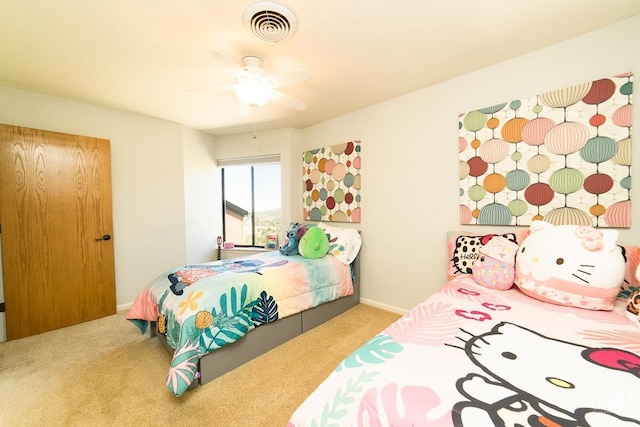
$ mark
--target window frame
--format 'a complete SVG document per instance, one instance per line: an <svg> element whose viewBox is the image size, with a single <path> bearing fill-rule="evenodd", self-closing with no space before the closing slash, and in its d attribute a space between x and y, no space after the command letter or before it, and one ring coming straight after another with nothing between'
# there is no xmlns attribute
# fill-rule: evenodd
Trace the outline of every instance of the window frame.
<svg viewBox="0 0 640 427"><path fill-rule="evenodd" d="M234 246L244 248L263 248L256 244L256 226L255 203L255 167L261 164L278 164L280 168L280 175L282 178L282 165L280 161L280 155L265 155L263 156L255 156L242 158L228 159L217 159L218 166L221 170L221 197L222 219L222 234L223 242L227 241L226 218L226 206L227 202L225 192L225 167L238 166L250 167L251 193L251 208L250 212L251 218L251 244L241 244L234 242ZM282 218L282 201L280 204L280 214ZM282 187L279 192L282 194ZM282 228L282 220L280 226Z"/></svg>

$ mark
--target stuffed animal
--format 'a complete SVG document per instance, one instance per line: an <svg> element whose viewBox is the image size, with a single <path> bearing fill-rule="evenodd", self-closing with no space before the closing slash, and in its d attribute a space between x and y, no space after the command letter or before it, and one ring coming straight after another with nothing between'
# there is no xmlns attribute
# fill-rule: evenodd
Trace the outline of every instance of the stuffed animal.
<svg viewBox="0 0 640 427"><path fill-rule="evenodd" d="M635 290L628 299L625 312L625 316L637 326L640 327L640 290ZM640 264L636 271L636 278L640 283Z"/></svg>
<svg viewBox="0 0 640 427"><path fill-rule="evenodd" d="M478 250L479 256L474 262L472 270L473 277L476 283L489 288L501 290L505 290L509 289L513 286L515 277L515 255L518 249L518 245L514 242L502 236L494 236L483 246Z"/></svg>
<svg viewBox="0 0 640 427"><path fill-rule="evenodd" d="M521 244L516 257L516 278L515 283L525 294L543 301L563 305L595 310L611 310L623 282L625 271L625 261L620 248L617 244L618 231L613 229L596 229L588 226L566 225L555 226L543 221L534 221L531 225L531 233Z"/></svg>
<svg viewBox="0 0 640 427"><path fill-rule="evenodd" d="M286 234L287 240L284 246L279 249L280 253L287 256L298 255L298 249L299 241L305 233L307 229L306 225L302 225L296 222L291 222L288 230Z"/></svg>
<svg viewBox="0 0 640 427"><path fill-rule="evenodd" d="M312 259L321 258L326 255L329 249L329 240L327 234L319 227L309 227L300 240L298 246L299 254L305 258Z"/></svg>

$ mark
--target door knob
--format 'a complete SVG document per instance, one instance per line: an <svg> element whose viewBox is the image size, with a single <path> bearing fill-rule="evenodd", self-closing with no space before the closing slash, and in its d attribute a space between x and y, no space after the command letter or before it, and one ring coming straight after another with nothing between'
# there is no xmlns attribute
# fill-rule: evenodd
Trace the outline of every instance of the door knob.
<svg viewBox="0 0 640 427"><path fill-rule="evenodd" d="M107 241L111 239L111 236L108 234L103 235L102 237L94 239L97 241L101 241L102 240Z"/></svg>

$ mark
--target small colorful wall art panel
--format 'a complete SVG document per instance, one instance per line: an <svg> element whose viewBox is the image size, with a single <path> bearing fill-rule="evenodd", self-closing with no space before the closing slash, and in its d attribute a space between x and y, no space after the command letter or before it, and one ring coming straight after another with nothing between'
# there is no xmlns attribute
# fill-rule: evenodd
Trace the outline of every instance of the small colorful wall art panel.
<svg viewBox="0 0 640 427"><path fill-rule="evenodd" d="M353 141L342 144L334 145L309 151L303 153L303 216L304 220L319 221L348 222L359 223L361 219L360 196L361 184L361 150L360 141Z"/></svg>
<svg viewBox="0 0 640 427"><path fill-rule="evenodd" d="M461 114L459 118L459 134L460 224L528 225L535 220L542 219L555 225L568 224L623 228L631 226L631 144L633 75L629 72L545 93L526 99L515 100Z"/></svg>

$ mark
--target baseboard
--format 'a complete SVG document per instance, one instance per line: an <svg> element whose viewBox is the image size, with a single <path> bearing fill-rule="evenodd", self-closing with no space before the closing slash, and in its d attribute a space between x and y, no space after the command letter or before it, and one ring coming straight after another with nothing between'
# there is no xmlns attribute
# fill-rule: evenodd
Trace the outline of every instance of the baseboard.
<svg viewBox="0 0 640 427"><path fill-rule="evenodd" d="M409 310L402 309L392 306L363 298L360 298L360 303L392 312L403 315L407 313L408 311Z"/></svg>
<svg viewBox="0 0 640 427"><path fill-rule="evenodd" d="M0 342L5 342L6 340L6 334L5 317L5 313L0 313Z"/></svg>
<svg viewBox="0 0 640 427"><path fill-rule="evenodd" d="M133 306L133 302L132 302L116 306L116 311L119 312L123 311L127 311Z"/></svg>

